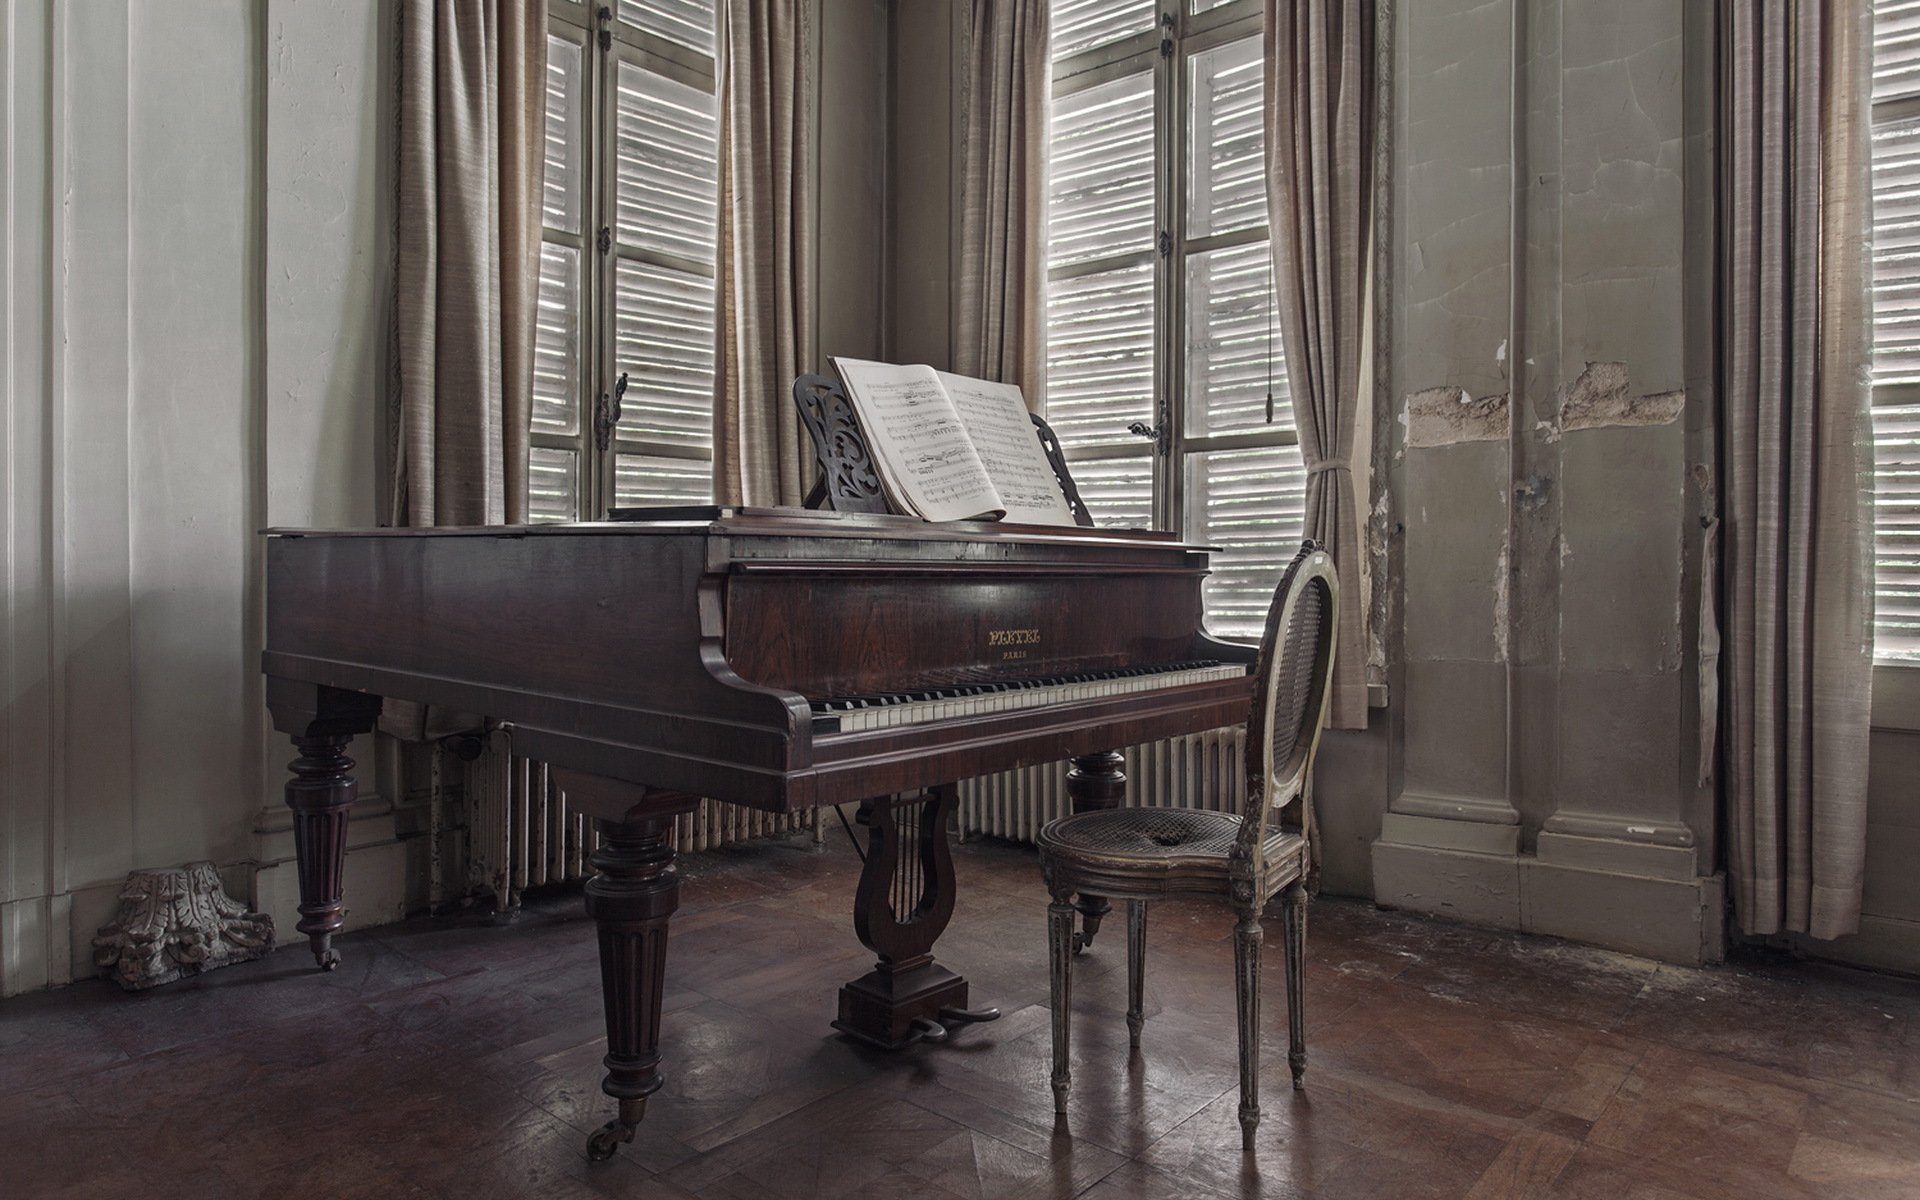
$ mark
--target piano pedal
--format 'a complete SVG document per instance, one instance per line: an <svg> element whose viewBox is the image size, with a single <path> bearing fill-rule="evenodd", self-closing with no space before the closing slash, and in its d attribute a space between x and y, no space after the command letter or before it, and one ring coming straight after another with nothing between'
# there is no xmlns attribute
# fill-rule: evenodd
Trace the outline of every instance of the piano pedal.
<svg viewBox="0 0 1920 1200"><path fill-rule="evenodd" d="M911 1023L912 1035L909 1042L923 1041L937 1043L947 1040L949 1033L945 1026L934 1017L915 1017ZM942 1018L946 1017L948 1010L942 1009L940 1014Z"/></svg>
<svg viewBox="0 0 1920 1200"><path fill-rule="evenodd" d="M998 1019L1001 1014L999 1008L967 1009L952 1007L941 1007L938 1013L940 1021L950 1024L964 1024L988 1022Z"/></svg>

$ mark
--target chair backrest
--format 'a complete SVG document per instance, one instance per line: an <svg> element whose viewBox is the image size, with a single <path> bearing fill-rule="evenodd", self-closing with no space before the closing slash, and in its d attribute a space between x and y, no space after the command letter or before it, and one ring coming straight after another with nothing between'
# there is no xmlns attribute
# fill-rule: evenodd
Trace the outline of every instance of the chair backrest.
<svg viewBox="0 0 1920 1200"><path fill-rule="evenodd" d="M1241 840L1256 878L1264 869L1264 830L1275 821L1311 839L1311 771L1329 700L1338 621L1338 578L1331 557L1313 541L1306 540L1283 573L1268 614L1255 669L1255 687L1246 735L1247 824Z"/></svg>

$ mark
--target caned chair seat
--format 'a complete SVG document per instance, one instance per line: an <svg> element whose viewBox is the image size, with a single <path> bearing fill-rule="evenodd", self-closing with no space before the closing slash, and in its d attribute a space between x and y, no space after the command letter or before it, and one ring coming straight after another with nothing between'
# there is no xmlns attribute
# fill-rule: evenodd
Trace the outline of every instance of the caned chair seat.
<svg viewBox="0 0 1920 1200"><path fill-rule="evenodd" d="M1071 867L1081 873L1111 871L1137 879L1144 892L1161 895L1170 890L1226 891L1230 856L1241 827L1241 818L1228 813L1192 809L1137 807L1080 813L1056 819L1043 828L1037 843L1042 852L1059 867ZM1264 858L1275 880L1283 884L1299 876L1307 842L1297 831L1273 828L1265 837ZM1125 879L1107 883L1108 897L1125 896L1135 889L1125 887ZM1170 877L1191 881L1190 888L1167 887Z"/></svg>
<svg viewBox="0 0 1920 1200"><path fill-rule="evenodd" d="M1143 1025L1147 902L1176 894L1213 894L1227 904L1238 918L1233 931L1243 1146L1251 1150L1260 1116L1258 1097L1261 917L1269 899L1281 896L1289 1018L1289 1060L1295 1088L1302 1088L1306 1063L1303 1015L1306 888L1313 823L1312 770L1330 689L1338 616L1338 581L1327 553L1307 541L1286 569L1273 598L1252 673L1253 688L1245 735L1246 798L1243 813L1150 807L1100 809L1050 821L1038 838L1042 871L1052 898L1048 914L1055 1112L1065 1114L1069 1089L1072 957L1089 944L1108 899L1124 899L1128 908L1128 1020L1131 1047L1138 1052ZM1077 913L1085 913L1085 929L1075 930Z"/></svg>

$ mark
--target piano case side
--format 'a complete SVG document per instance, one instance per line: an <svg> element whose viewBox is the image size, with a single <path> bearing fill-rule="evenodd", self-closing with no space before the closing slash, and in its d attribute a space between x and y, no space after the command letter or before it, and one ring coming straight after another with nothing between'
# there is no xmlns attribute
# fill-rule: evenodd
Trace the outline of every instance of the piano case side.
<svg viewBox="0 0 1920 1200"><path fill-rule="evenodd" d="M536 535L270 536L267 549L267 636L262 668L271 676L432 704L513 724L516 751L600 774L779 810L789 805L789 777L806 769L808 710L803 700L738 679L721 654L718 585L706 580L707 534L611 536L541 530Z"/></svg>

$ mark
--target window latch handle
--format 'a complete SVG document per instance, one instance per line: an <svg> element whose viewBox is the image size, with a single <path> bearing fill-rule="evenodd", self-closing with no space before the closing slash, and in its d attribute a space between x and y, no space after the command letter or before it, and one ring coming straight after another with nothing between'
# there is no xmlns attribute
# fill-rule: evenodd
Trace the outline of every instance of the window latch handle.
<svg viewBox="0 0 1920 1200"><path fill-rule="evenodd" d="M603 453L608 449L622 414L622 402L629 383L628 372L622 372L615 383L611 393L602 392L596 405L595 426L595 438L597 449Z"/></svg>
<svg viewBox="0 0 1920 1200"><path fill-rule="evenodd" d="M1130 423L1127 427L1128 432L1140 437L1154 442L1156 454L1164 456L1169 453L1171 440L1171 424L1163 413L1161 423L1153 427L1138 421Z"/></svg>

